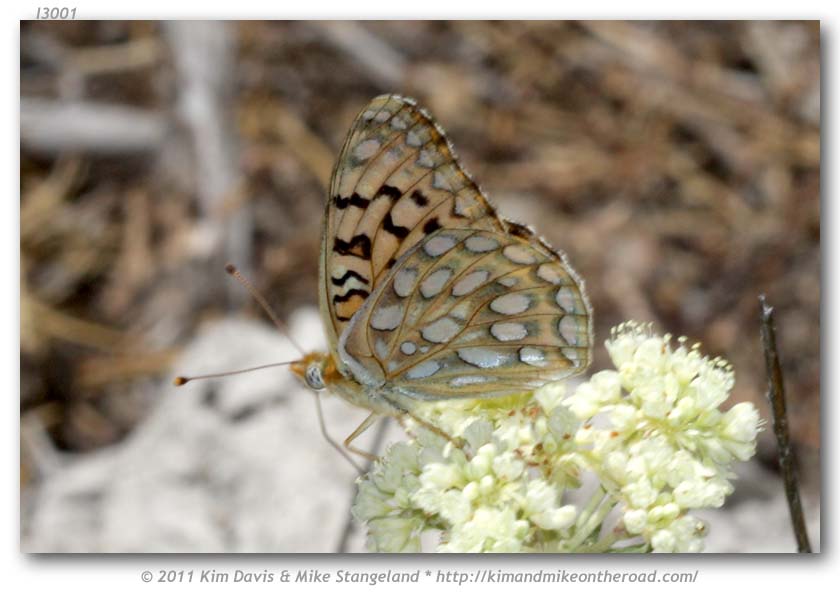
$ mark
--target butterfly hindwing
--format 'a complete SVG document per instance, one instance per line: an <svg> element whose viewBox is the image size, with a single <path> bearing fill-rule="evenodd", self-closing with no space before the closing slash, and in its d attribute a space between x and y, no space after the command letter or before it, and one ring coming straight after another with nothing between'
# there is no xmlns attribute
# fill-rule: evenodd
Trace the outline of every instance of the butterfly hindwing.
<svg viewBox="0 0 840 600"><path fill-rule="evenodd" d="M322 238L320 302L330 345L333 349L351 319L401 256L428 235L440 229L468 228L500 231L505 228L492 207L460 165L443 132L428 115L408 99L393 95L376 97L356 118L345 141L333 172Z"/></svg>
<svg viewBox="0 0 840 600"><path fill-rule="evenodd" d="M511 226L511 231L492 231L471 229L442 229L427 235L405 253L373 291L363 310L356 315L339 341L339 355L358 382L421 400L486 397L519 391L574 374L589 365L591 342L591 310L577 276L561 256L526 231Z"/></svg>

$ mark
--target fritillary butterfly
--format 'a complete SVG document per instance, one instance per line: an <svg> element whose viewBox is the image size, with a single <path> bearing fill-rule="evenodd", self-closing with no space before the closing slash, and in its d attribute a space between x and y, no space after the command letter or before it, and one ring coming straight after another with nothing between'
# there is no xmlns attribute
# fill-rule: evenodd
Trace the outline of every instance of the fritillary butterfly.
<svg viewBox="0 0 840 600"><path fill-rule="evenodd" d="M478 399L510 394L571 376L585 369L591 360L592 312L581 281L564 257L526 227L501 218L460 164L442 129L413 100L393 94L375 98L355 119L334 167L323 226L319 280L320 309L330 348L328 353L311 353L292 365L292 369L311 389L332 391L354 404L372 410L372 414L344 443L355 452L350 443L376 415L412 415L417 403L453 399Z"/></svg>

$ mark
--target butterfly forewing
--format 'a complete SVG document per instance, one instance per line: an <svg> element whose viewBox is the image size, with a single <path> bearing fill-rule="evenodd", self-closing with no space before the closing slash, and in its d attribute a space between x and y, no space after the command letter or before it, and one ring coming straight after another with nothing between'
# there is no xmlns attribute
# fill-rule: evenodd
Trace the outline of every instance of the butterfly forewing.
<svg viewBox="0 0 840 600"><path fill-rule="evenodd" d="M469 228L503 232L504 226L476 185L460 166L442 131L427 114L408 99L392 95L375 98L356 118L343 146L332 176L322 242L321 280L321 304L330 344L333 349L350 320L400 257L428 235L440 229Z"/></svg>
<svg viewBox="0 0 840 600"><path fill-rule="evenodd" d="M591 342L590 310L576 275L560 256L535 239L506 232L469 229L442 229L426 236L394 265L340 339L340 355L357 379L371 385L422 400L486 397L519 391L574 374L588 365Z"/></svg>

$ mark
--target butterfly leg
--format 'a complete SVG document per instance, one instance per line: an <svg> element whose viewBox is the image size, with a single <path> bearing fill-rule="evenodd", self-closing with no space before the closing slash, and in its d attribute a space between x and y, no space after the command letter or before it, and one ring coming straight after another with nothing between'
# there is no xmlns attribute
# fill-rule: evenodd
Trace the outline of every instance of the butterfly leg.
<svg viewBox="0 0 840 600"><path fill-rule="evenodd" d="M453 444L456 448L462 448L464 444L463 440L454 437L449 434L435 425L421 418L410 412L406 413L414 420L422 426L432 432L442 437Z"/></svg>
<svg viewBox="0 0 840 600"><path fill-rule="evenodd" d="M351 443L365 431L381 416L374 412L371 412L366 418L343 442L344 447L349 451L364 457L370 461L376 461L380 457L351 446Z"/></svg>
<svg viewBox="0 0 840 600"><path fill-rule="evenodd" d="M464 442L461 438L454 437L434 424L418 416L414 411L410 410L411 407L399 403L391 399L387 398L392 410L396 411L395 417L403 428L411 435L410 431L405 427L404 418L409 417L426 429L450 442L456 447L460 449L464 448Z"/></svg>
<svg viewBox="0 0 840 600"><path fill-rule="evenodd" d="M315 393L316 406L320 429L322 434L329 444L335 448L358 472L361 476L365 474L365 470L358 466L355 462L344 450L341 445L334 441L327 431L325 423L319 394ZM349 451L354 449L348 447Z"/></svg>

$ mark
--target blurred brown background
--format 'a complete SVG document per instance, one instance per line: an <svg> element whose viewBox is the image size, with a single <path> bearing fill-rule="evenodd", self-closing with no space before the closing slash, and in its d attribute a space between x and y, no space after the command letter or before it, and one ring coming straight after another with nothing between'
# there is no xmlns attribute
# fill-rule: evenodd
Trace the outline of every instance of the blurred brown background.
<svg viewBox="0 0 840 600"><path fill-rule="evenodd" d="M775 306L792 430L808 494L819 494L820 400L820 32L819 22L173 22L22 22L21 28L21 393L23 490L37 489L47 475L43 450L73 457L117 446L149 415L180 354L202 325L233 313L264 319L244 292L231 284L221 268L229 259L250 275L281 315L315 302L320 221L332 162L354 115L377 93L396 92L415 97L445 127L464 164L505 215L530 224L566 254L586 282L595 312L597 347L595 370L608 365L601 343L614 325L629 319L654 322L657 329L701 341L706 352L732 361L738 379L732 401L753 401L768 418L758 316L758 293ZM759 459L775 470L775 443L766 431L760 445Z"/></svg>

